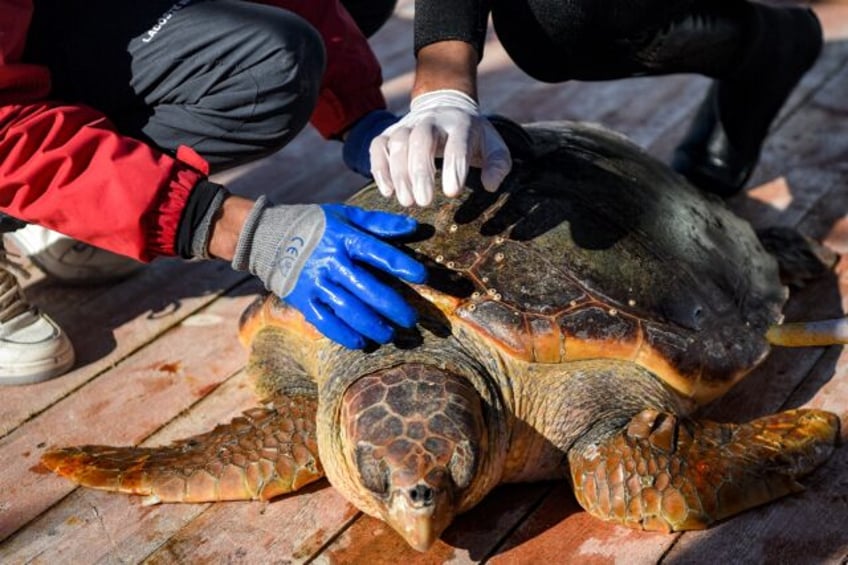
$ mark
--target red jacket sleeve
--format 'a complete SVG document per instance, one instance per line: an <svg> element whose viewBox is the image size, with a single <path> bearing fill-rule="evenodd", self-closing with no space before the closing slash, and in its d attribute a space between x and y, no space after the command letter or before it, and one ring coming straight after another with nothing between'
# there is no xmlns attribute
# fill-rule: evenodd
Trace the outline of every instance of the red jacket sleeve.
<svg viewBox="0 0 848 565"><path fill-rule="evenodd" d="M88 107L65 105L43 101L50 89L50 76L46 68L19 63L33 9L30 1L2 1L0 5L0 211L22 220L36 223L97 246L145 261L160 255L174 255L174 242L182 211L191 190L205 174L206 162L184 147L175 159L131 138L120 135L103 115Z"/></svg>
<svg viewBox="0 0 848 565"><path fill-rule="evenodd" d="M277 6L297 14L312 24L320 33L324 41L327 57L327 65L316 107L311 118L311 123L326 139L337 137L368 111L386 108L386 103L380 88L382 84L382 76L379 64L365 37L360 31L352 18L337 0L258 0L259 3Z"/></svg>
<svg viewBox="0 0 848 565"><path fill-rule="evenodd" d="M186 148L182 148L175 159L141 142L118 134L107 119L94 110L83 106L64 106L44 102L21 105L5 105L0 108L0 211L22 220L36 223L93 245L147 262L159 255L175 255L174 244L181 214L190 191L204 175L205 162ZM193 167L179 158L194 162Z"/></svg>

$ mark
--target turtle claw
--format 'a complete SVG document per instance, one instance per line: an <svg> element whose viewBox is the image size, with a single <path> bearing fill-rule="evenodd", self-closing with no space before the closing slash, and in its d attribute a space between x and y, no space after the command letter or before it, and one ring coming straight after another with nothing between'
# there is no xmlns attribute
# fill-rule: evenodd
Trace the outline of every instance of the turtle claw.
<svg viewBox="0 0 848 565"><path fill-rule="evenodd" d="M828 411L798 409L769 416L744 424L731 424L689 420L653 410L645 410L638 414L619 432L593 441L584 441L568 453L575 493L582 507L597 517L638 529L667 531L702 529L717 521L783 496L804 489L796 479L809 473L826 460L833 451L839 427L838 417Z"/></svg>

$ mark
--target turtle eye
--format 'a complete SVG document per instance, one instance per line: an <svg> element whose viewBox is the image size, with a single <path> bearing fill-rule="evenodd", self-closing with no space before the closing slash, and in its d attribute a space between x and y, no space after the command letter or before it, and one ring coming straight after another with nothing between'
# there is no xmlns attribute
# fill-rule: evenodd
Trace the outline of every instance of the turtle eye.
<svg viewBox="0 0 848 565"><path fill-rule="evenodd" d="M382 459L376 459L373 454L374 449L371 445L360 443L357 447L354 454L357 469L362 480L363 486L376 495L384 496L388 494L389 488L389 471L386 462Z"/></svg>

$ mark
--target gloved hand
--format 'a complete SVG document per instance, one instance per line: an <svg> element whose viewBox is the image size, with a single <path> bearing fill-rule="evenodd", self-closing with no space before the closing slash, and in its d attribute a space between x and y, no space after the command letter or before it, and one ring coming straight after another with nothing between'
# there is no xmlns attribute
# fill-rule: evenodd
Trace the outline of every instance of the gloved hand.
<svg viewBox="0 0 848 565"><path fill-rule="evenodd" d="M422 283L426 280L426 269L422 264L379 238L405 235L415 231L417 222L405 216L342 205L295 205L267 206L263 196L255 204L242 229L232 264L236 270L248 270L262 280L266 287L302 313L308 321L329 338L349 348L363 348L367 337L382 344L390 341L394 331L389 322L411 328L417 320L417 314L396 291L378 280L365 266L370 266L409 282Z"/></svg>
<svg viewBox="0 0 848 565"><path fill-rule="evenodd" d="M342 153L344 163L353 171L358 173L367 178L371 178L370 146L374 138L380 134L388 127L396 123L401 118L386 110L374 110L361 118L348 130L344 138Z"/></svg>
<svg viewBox="0 0 848 565"><path fill-rule="evenodd" d="M402 206L409 206L415 203L421 206L428 205L434 196L435 157L443 157L442 184L444 193L451 197L457 196L464 186L469 166L480 167L483 186L490 191L495 191L511 169L512 163L508 148L490 122L480 114L477 102L464 93L456 90L437 90L416 97L412 100L409 113L373 140L370 150L372 173L382 194L388 198L394 193Z"/></svg>

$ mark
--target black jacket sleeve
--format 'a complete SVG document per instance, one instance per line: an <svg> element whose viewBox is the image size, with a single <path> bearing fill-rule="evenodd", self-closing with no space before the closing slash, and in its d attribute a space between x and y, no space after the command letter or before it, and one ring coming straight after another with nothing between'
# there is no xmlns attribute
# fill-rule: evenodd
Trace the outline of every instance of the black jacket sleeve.
<svg viewBox="0 0 848 565"><path fill-rule="evenodd" d="M457 40L469 43L477 50L478 58L482 58L487 26L490 5L488 0L415 0L414 47L416 55L421 48L436 42L450 40Z"/></svg>

